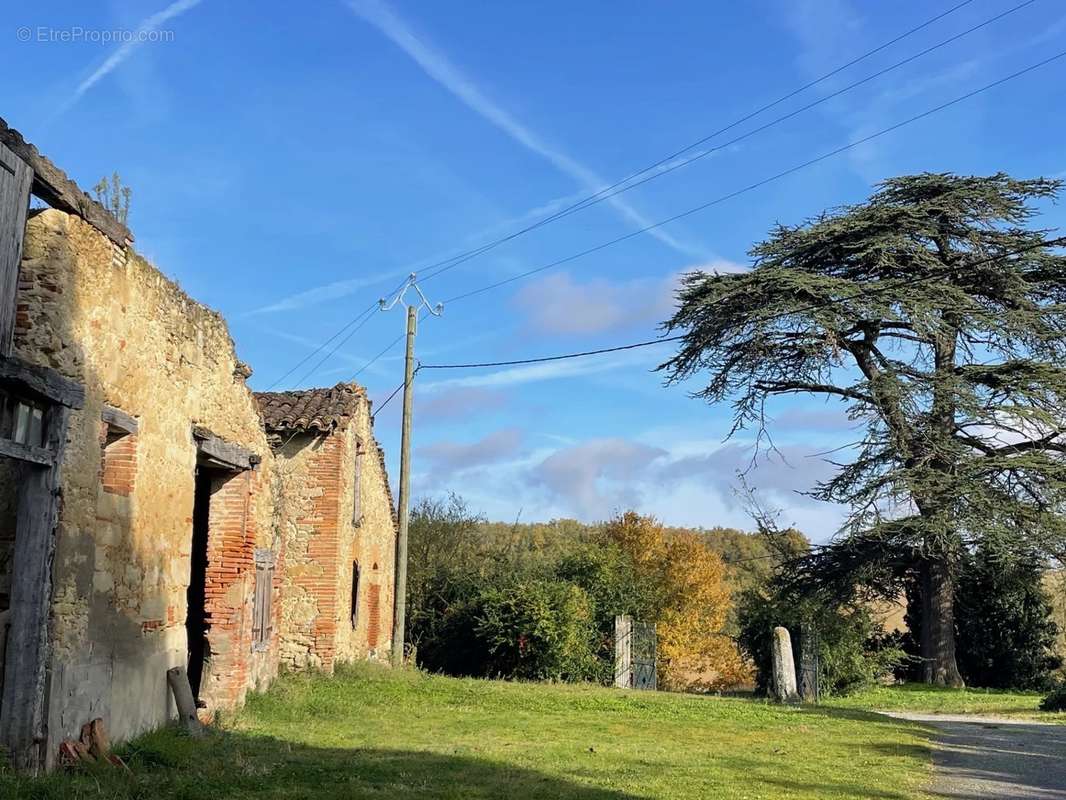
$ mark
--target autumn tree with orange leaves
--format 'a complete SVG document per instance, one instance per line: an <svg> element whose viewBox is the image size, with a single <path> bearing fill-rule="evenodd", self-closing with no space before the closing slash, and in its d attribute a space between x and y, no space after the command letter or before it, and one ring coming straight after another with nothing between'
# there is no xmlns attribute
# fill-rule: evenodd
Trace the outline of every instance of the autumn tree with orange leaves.
<svg viewBox="0 0 1066 800"><path fill-rule="evenodd" d="M637 579L650 588L655 619L658 634L659 676L661 686L672 690L707 691L734 686L751 681L751 668L742 657L733 639L723 632L732 604L723 560L695 533L668 531L654 518L627 512L609 522L604 529L604 537L619 547L632 561Z"/></svg>

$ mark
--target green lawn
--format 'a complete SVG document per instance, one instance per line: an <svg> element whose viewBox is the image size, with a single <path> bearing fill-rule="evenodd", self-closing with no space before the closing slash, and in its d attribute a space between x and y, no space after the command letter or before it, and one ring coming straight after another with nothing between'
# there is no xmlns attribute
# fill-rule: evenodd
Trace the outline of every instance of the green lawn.
<svg viewBox="0 0 1066 800"><path fill-rule="evenodd" d="M0 774L0 797L12 800L144 799L269 798L332 800L343 798L501 798L557 800L624 800L628 798L877 798L888 800L916 797L929 769L928 730L849 708L781 708L753 700L618 691L594 687L527 684L445 678L362 666L343 670L334 679L290 675L266 695L254 697L239 717L201 741L168 730L143 737L125 749L133 777L108 772L52 777L34 782Z"/></svg>
<svg viewBox="0 0 1066 800"><path fill-rule="evenodd" d="M848 696L827 701L827 705L837 708L892 711L906 711L945 714L974 714L1038 719L1066 725L1066 714L1040 712L1038 706L1044 694L1039 693L981 689L951 689L920 684L908 684L897 686L877 687Z"/></svg>

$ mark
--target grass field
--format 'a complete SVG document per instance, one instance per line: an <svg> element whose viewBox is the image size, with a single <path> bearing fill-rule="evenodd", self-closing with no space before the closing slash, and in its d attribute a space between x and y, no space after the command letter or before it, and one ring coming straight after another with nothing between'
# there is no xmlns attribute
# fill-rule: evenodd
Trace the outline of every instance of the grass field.
<svg viewBox="0 0 1066 800"><path fill-rule="evenodd" d="M855 708L780 708L754 700L627 692L593 687L526 684L444 678L358 666L341 671L334 679L290 675L265 695L254 697L240 716L198 741L171 730L150 734L129 745L123 753L134 773L131 777L109 772L52 776L36 782L0 774L0 796L8 800L141 800L255 798L334 800L353 798L498 798L570 800L625 800L629 798L878 798L888 800L916 797L929 769L928 732L919 726L871 715Z"/></svg>
<svg viewBox="0 0 1066 800"><path fill-rule="evenodd" d="M1066 714L1055 714L1040 712L1038 706L1044 694L1038 693L980 689L951 689L920 684L907 684L874 688L847 697L830 699L826 704L834 708L891 711L907 711L946 714L972 714L1039 719L1045 721L1066 724Z"/></svg>

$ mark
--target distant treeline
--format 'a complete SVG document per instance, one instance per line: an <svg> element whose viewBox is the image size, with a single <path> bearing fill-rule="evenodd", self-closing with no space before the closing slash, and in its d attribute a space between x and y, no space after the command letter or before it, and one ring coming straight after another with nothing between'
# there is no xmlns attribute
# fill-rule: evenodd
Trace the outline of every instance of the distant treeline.
<svg viewBox="0 0 1066 800"><path fill-rule="evenodd" d="M613 622L619 613L656 624L659 632L660 676L665 687L695 690L726 688L751 681L751 668L737 646L736 600L744 593L764 586L785 554L807 549L807 540L795 531L768 537L727 528L689 529L666 527L632 512L596 525L566 519L520 524L489 522L470 510L459 496L446 499L421 501L412 512L409 555L409 638L422 668L454 674L531 679L609 681L613 671Z"/></svg>

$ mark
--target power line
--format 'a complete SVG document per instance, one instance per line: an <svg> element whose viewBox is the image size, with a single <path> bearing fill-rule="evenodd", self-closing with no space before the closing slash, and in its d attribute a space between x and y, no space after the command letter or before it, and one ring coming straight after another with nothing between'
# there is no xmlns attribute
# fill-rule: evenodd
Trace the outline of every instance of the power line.
<svg viewBox="0 0 1066 800"><path fill-rule="evenodd" d="M264 391L271 391L293 373L320 352L335 339L340 336L353 325L358 325L357 330L362 327L378 308L378 302L376 301L346 323L332 335L320 344L267 387ZM305 374L297 383L301 382L316 370L346 342L351 338L355 331L351 332L347 337L330 351L325 358L313 367L311 371ZM390 294L397 290L404 284L400 283Z"/></svg>
<svg viewBox="0 0 1066 800"><path fill-rule="evenodd" d="M444 304L450 305L579 259L628 240L648 231L687 217L774 182L940 112L1065 57L1066 50L1056 54L924 111L878 131L758 181L660 221L527 271L447 299ZM388 345L356 373L356 376L378 360L401 340L401 335Z"/></svg>
<svg viewBox="0 0 1066 800"><path fill-rule="evenodd" d="M372 424L378 415L401 390L405 387L406 383L402 381L379 406L375 410L371 416ZM421 367L415 369L414 375L417 375L417 373Z"/></svg>
<svg viewBox="0 0 1066 800"><path fill-rule="evenodd" d="M801 308L780 312L761 318L757 322L764 323L817 310L846 301L868 298L906 286L943 277L943 273L973 268L984 264L996 262L1034 250L1066 245L1066 236L1046 240L992 256L985 257L968 263L941 267L921 276L896 279L874 287L862 287L856 292L842 297L832 298ZM419 364L418 370L469 369L524 365L573 359L641 348L684 339L684 333L620 346L557 355L505 361L447 364Z"/></svg>
<svg viewBox="0 0 1066 800"><path fill-rule="evenodd" d="M679 335L620 346L560 355L509 361L457 364L420 364L418 369L462 369L496 367L522 365L557 361L604 354L635 349L678 340L685 337Z"/></svg>
<svg viewBox="0 0 1066 800"><path fill-rule="evenodd" d="M1026 0L1021 3L942 41L848 85L720 144L673 163L673 159L777 104L770 104L660 160L526 228L510 236L452 258L457 259L424 276L423 282L438 276L519 235L591 207L603 201L643 185L723 150L872 81L995 22L1032 4L1038 0ZM633 179L665 165L666 167L630 184ZM793 96L798 90L785 98Z"/></svg>
<svg viewBox="0 0 1066 800"><path fill-rule="evenodd" d="M878 131L739 189L660 221L536 268L448 299L444 303L451 304L581 258L635 237L650 230L655 229L687 217L776 181L897 130L999 86L1066 56L1066 50L1038 62Z"/></svg>
<svg viewBox="0 0 1066 800"><path fill-rule="evenodd" d="M685 153L725 133L903 40L970 4L974 0L964 0L874 48L769 102L726 125L645 167L638 169L619 180L532 224L483 245L430 264L423 269L430 270L423 280L428 280L505 243L557 220L674 170L768 128L845 92L985 26L1036 1L1029 0L911 57L785 116L777 119L727 143L671 167L630 186L624 186L634 179L668 163ZM357 321L361 314L348 323L268 387L269 392ZM379 359L377 355L367 366Z"/></svg>
<svg viewBox="0 0 1066 800"><path fill-rule="evenodd" d="M669 162L683 154L777 106L935 23L941 19L970 4L974 0L964 0L959 3L907 31L818 77L697 140L599 190L588 195L555 213L498 239L430 265L426 269L431 271L422 279L425 281L529 232L590 206L618 193L614 191L628 182ZM1005 12L1002 17L1036 0L1029 0L1020 6ZM981 24L988 24L998 17ZM958 35L965 35L974 29ZM904 62L888 69L893 69Z"/></svg>

